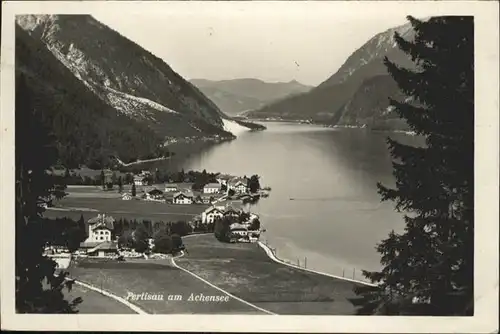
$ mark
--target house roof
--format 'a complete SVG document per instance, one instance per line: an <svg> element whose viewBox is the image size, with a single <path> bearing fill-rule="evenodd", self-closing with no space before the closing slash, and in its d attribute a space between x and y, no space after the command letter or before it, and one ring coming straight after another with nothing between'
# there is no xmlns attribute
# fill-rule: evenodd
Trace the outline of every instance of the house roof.
<svg viewBox="0 0 500 334"><path fill-rule="evenodd" d="M176 183L167 183L169 184L165 184L165 188L177 188L180 186Z"/></svg>
<svg viewBox="0 0 500 334"><path fill-rule="evenodd" d="M245 186L247 183L247 179L239 177L235 177L228 181L231 185L235 185L239 183L243 183Z"/></svg>
<svg viewBox="0 0 500 334"><path fill-rule="evenodd" d="M238 212L238 210L233 207L234 206L228 205L224 208L224 212Z"/></svg>
<svg viewBox="0 0 500 334"><path fill-rule="evenodd" d="M247 183L243 181L240 180L236 182L235 185L236 186L240 185L240 184L244 186L247 186Z"/></svg>
<svg viewBox="0 0 500 334"><path fill-rule="evenodd" d="M186 197L190 197L192 198L194 196L192 192L186 191L180 191L182 192L178 192L173 195L173 199L174 198L181 196L181 195Z"/></svg>
<svg viewBox="0 0 500 334"><path fill-rule="evenodd" d="M111 230L113 229L114 218L111 216L107 216L104 214L98 214L98 216L89 219L88 222L89 225L94 225L90 228L95 229L100 227L104 227Z"/></svg>
<svg viewBox="0 0 500 334"><path fill-rule="evenodd" d="M152 190L148 192L151 195L161 195L164 193L160 190L155 188L155 189Z"/></svg>
<svg viewBox="0 0 500 334"><path fill-rule="evenodd" d="M223 212L220 208L214 207L213 206L208 208L204 211L205 213L206 214L207 214L211 212L216 211L221 213Z"/></svg>
<svg viewBox="0 0 500 334"><path fill-rule="evenodd" d="M96 246L88 251L88 252L92 252L100 250L116 250L118 249L116 243L115 243L111 241L106 241L100 243Z"/></svg>
<svg viewBox="0 0 500 334"><path fill-rule="evenodd" d="M233 179L233 176L226 174L219 174L221 175L217 175L216 179L227 180L231 179L232 177Z"/></svg>
<svg viewBox="0 0 500 334"><path fill-rule="evenodd" d="M236 230L248 230L247 226L239 223L234 223L229 226L229 227L231 231Z"/></svg>
<svg viewBox="0 0 500 334"><path fill-rule="evenodd" d="M97 241L99 242L84 242L80 243L79 247L82 248L93 248L102 243L102 241Z"/></svg>
<svg viewBox="0 0 500 334"><path fill-rule="evenodd" d="M220 189L221 187L222 186L218 183L209 183L205 185L204 188L216 188Z"/></svg>

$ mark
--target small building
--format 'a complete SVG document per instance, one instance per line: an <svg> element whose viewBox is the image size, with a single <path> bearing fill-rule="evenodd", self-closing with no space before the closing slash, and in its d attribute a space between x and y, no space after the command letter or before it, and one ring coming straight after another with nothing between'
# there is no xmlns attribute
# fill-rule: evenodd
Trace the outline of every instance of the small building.
<svg viewBox="0 0 500 334"><path fill-rule="evenodd" d="M216 181L221 185L226 185L226 187L228 183L233 177L229 175L219 175L216 177Z"/></svg>
<svg viewBox="0 0 500 334"><path fill-rule="evenodd" d="M246 226L242 224L238 223L234 223L229 226L230 234L235 235L239 237L244 237L248 236L248 230Z"/></svg>
<svg viewBox="0 0 500 334"><path fill-rule="evenodd" d="M233 187L233 189L236 193L240 193L240 194L248 192L247 191L247 185L246 183L242 181L238 181Z"/></svg>
<svg viewBox="0 0 500 334"><path fill-rule="evenodd" d="M103 242L104 241L95 241L89 242L91 241L87 241L80 243L80 245L78 250L76 253L81 255L82 254L87 254L87 253L89 250L94 248Z"/></svg>
<svg viewBox="0 0 500 334"><path fill-rule="evenodd" d="M134 178L134 184L137 186L144 186L148 185L148 178L144 175L135 175Z"/></svg>
<svg viewBox="0 0 500 334"><path fill-rule="evenodd" d="M184 191L183 192L179 192L174 194L172 203L175 204L192 204L193 202L194 197L192 192Z"/></svg>
<svg viewBox="0 0 500 334"><path fill-rule="evenodd" d="M202 199L202 203L205 204L209 204L215 199L211 196L203 196L201 197Z"/></svg>
<svg viewBox="0 0 500 334"><path fill-rule="evenodd" d="M123 193L125 194L122 194L122 200L132 200L132 198L131 194L127 193Z"/></svg>
<svg viewBox="0 0 500 334"><path fill-rule="evenodd" d="M231 190L232 190L236 193L243 194L247 192L247 179L245 178L233 178L228 182L227 187L228 191Z"/></svg>
<svg viewBox="0 0 500 334"><path fill-rule="evenodd" d="M147 240L149 249L152 250L153 250L154 246L154 238L148 238Z"/></svg>
<svg viewBox="0 0 500 334"><path fill-rule="evenodd" d="M104 177L104 181L105 183L109 183L113 181L113 171L109 169L104 169L103 171Z"/></svg>
<svg viewBox="0 0 500 334"><path fill-rule="evenodd" d="M164 193L160 190L155 188L155 189L152 190L146 193L146 199L149 200L164 200Z"/></svg>
<svg viewBox="0 0 500 334"><path fill-rule="evenodd" d="M166 184L165 187L164 191L167 192L178 192L180 190L178 184L176 183L168 183L170 184Z"/></svg>
<svg viewBox="0 0 500 334"><path fill-rule="evenodd" d="M109 257L113 257L119 254L118 249L118 248L115 242L110 241L106 241L99 244L93 248L87 250L87 254L88 256L104 258Z"/></svg>
<svg viewBox="0 0 500 334"><path fill-rule="evenodd" d="M223 216L223 211L220 209L216 207L211 207L207 209L202 213L202 223L205 224L216 222L214 221L218 218L224 217Z"/></svg>
<svg viewBox="0 0 500 334"><path fill-rule="evenodd" d="M221 190L221 184L217 183L207 183L203 188L203 193L206 194L210 194L219 193Z"/></svg>
<svg viewBox="0 0 500 334"><path fill-rule="evenodd" d="M239 216L240 212L240 211L231 206L226 206L223 211L223 215L226 216Z"/></svg>

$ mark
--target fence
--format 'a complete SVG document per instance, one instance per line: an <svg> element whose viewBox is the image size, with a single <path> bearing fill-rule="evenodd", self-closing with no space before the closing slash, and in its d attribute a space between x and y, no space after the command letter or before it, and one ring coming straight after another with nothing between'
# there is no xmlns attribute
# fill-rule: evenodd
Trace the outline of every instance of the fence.
<svg viewBox="0 0 500 334"><path fill-rule="evenodd" d="M295 257L295 259L285 258L280 257L278 249L269 244L267 239L262 241L266 246L273 254L276 258L285 263L295 267L318 271L319 272L325 272L325 273L345 278L359 281L369 283L371 283L363 274L361 269L352 267L332 267L331 270L325 271L325 268L316 268L311 262L308 267L308 260L307 256L301 257Z"/></svg>

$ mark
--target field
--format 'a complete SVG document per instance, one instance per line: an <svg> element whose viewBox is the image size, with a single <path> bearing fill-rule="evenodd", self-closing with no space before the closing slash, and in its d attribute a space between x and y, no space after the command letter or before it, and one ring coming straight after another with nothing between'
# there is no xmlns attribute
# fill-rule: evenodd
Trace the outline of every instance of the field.
<svg viewBox="0 0 500 334"><path fill-rule="evenodd" d="M355 297L353 290L355 283L337 279L293 268L273 262L257 244L231 244L221 243L215 239L213 235L199 235L183 239L189 253L185 256L176 260L178 265L209 281L220 288L255 305L278 314L331 315L349 315L355 313L355 308L348 299Z"/></svg>
<svg viewBox="0 0 500 334"><path fill-rule="evenodd" d="M80 314L135 314L135 312L126 306L110 298L88 289L77 284L74 284L71 291L63 290L66 300L70 301L78 297L82 297L83 302L76 307Z"/></svg>
<svg viewBox="0 0 500 334"><path fill-rule="evenodd" d="M54 202L54 207L45 211L44 216L49 218L66 217L77 219L83 214L85 220L95 216L99 213L104 213L112 215L116 219L122 218L133 219L145 219L153 221L177 221L182 220L186 221L205 210L209 206L203 204L181 205L163 203L137 200L124 201L116 191L112 192L106 192L98 187L88 186L71 186L67 191L69 195L61 200Z"/></svg>
<svg viewBox="0 0 500 334"><path fill-rule="evenodd" d="M136 262L93 263L83 262L73 264L69 270L72 277L103 289L123 298L127 297L130 293L137 294L146 293L163 296L163 300L143 300L129 301L140 307L148 313L155 314L224 314L228 313L237 314L265 314L241 302L231 298L226 302L197 302L188 300L191 294L209 296L227 296L221 292L181 270L172 266L169 260L162 261L150 261L150 263ZM83 301L82 307L89 308ZM168 300L170 295L173 300Z"/></svg>
<svg viewBox="0 0 500 334"><path fill-rule="evenodd" d="M221 243L211 234L183 237L188 252L182 257L175 259L175 263L180 267L202 278L219 288L257 307L277 314L290 315L351 315L355 313L355 308L349 300L355 296L353 291L354 283L286 266L272 261L257 244L233 244ZM188 300L191 294L209 296L226 296L224 293L173 265L170 259L160 260L149 260L141 259L122 262L109 262L84 260L74 261L68 270L73 278L106 290L124 298L131 294L146 293L163 296L163 300L129 300L149 313L160 314L184 314L188 313L201 314L265 314L264 312L231 297L225 302L194 302ZM118 312L114 306L110 305L112 312ZM90 295L90 304L95 296Z"/></svg>

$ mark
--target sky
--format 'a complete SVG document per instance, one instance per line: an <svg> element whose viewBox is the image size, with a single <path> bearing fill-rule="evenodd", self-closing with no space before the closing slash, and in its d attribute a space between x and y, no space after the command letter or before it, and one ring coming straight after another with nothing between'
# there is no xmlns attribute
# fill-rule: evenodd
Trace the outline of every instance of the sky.
<svg viewBox="0 0 500 334"><path fill-rule="evenodd" d="M170 6L166 3L148 10L128 10L126 6L119 14L114 11L98 10L90 13L97 19L161 58L186 79L200 78L214 80L245 78L255 78L270 82L287 82L295 80L308 85L316 86L333 74L354 51L378 33L407 22L405 17L409 14L419 17L432 16L431 8L420 7L410 12L407 7L392 6L392 10L384 10L381 2L362 11L330 3L323 5L317 2L309 6L289 6L273 10L262 3L258 6L231 6L222 3L220 8L199 6ZM373 13L378 8L383 14Z"/></svg>

